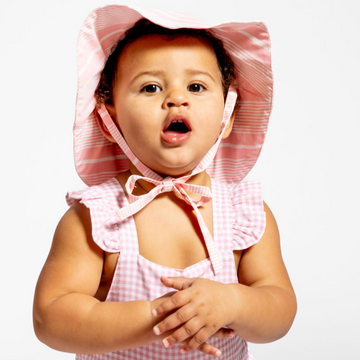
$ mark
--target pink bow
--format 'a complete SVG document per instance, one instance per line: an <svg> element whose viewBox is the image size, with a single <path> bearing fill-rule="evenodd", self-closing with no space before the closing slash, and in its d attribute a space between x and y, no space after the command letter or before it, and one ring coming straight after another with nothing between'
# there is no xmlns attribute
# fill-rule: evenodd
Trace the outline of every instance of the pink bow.
<svg viewBox="0 0 360 360"><path fill-rule="evenodd" d="M222 263L213 239L202 217L198 207L210 201L212 196L210 189L206 186L192 185L185 182L187 178L178 178L166 177L164 180L160 181L154 179L136 175L131 175L126 184L126 189L129 195L131 203L127 206L118 210L117 213L121 220L123 220L139 211L155 198L159 194L173 191L179 194L187 203L193 207L199 223L215 274L216 274L222 269ZM146 181L155 185L155 187L148 193L140 196L136 196L132 194L136 181L141 179ZM201 196L200 200L193 200L185 190Z"/></svg>

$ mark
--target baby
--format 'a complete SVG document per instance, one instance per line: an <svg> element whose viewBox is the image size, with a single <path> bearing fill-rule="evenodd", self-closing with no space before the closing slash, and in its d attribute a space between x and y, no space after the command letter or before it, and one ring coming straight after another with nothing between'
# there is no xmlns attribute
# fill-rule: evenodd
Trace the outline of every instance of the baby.
<svg viewBox="0 0 360 360"><path fill-rule="evenodd" d="M262 145L271 108L272 86L267 31L263 24L230 24L208 27L184 15L133 9L123 6L108 6L95 10L86 20L79 42L79 83L75 128L75 159L78 173L90 187L67 194L69 208L56 229L51 250L38 281L34 302L34 328L40 340L57 350L76 353L78 359L207 359L210 355L233 359L253 359L246 342L271 342L285 335L293 322L296 310L295 295L281 256L279 236L275 220L270 210L262 200L259 184L241 181L256 161Z"/></svg>

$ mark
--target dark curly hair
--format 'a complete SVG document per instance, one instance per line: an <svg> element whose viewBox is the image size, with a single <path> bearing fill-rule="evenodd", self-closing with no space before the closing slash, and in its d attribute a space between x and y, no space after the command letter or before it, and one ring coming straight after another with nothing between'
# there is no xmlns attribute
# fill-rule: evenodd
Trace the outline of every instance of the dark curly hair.
<svg viewBox="0 0 360 360"><path fill-rule="evenodd" d="M177 37L184 36L198 37L209 43L213 48L216 55L221 75L224 97L225 99L229 87L235 80L234 69L234 65L230 56L224 47L222 41L217 38L208 30L183 28L177 29L168 29L155 24L146 19L140 19L134 26L121 36L119 40L113 46L111 53L101 74L99 84L95 92L95 95L98 106L102 103L109 104L113 104L113 91L116 75L116 71L119 58L126 46L134 42L145 35L160 35L167 39L171 40Z"/></svg>

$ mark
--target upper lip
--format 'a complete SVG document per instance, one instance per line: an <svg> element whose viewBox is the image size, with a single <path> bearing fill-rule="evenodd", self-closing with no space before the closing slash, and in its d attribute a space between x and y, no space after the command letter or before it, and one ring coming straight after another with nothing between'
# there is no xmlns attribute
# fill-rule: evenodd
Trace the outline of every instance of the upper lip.
<svg viewBox="0 0 360 360"><path fill-rule="evenodd" d="M168 118L166 120L165 125L163 129L164 132L172 123L177 122L182 122L185 124L189 131L191 131L191 127L189 121L189 120L186 115L182 114L175 114L168 116Z"/></svg>

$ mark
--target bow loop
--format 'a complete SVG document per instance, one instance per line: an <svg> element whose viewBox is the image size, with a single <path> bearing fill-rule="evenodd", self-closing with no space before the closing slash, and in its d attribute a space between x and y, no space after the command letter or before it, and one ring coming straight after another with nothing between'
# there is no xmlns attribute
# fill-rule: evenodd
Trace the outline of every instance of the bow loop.
<svg viewBox="0 0 360 360"><path fill-rule="evenodd" d="M208 202L212 199L212 195L211 191L208 187L184 183L181 185L183 189L188 191L188 192L196 194L201 196L200 200L198 200L192 199L192 202L198 207L202 206Z"/></svg>

